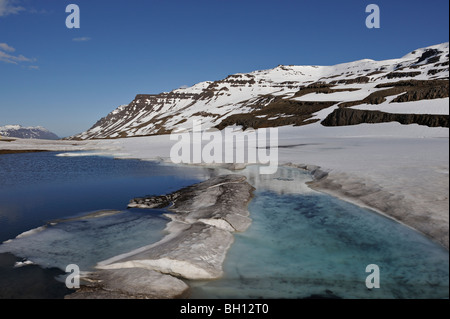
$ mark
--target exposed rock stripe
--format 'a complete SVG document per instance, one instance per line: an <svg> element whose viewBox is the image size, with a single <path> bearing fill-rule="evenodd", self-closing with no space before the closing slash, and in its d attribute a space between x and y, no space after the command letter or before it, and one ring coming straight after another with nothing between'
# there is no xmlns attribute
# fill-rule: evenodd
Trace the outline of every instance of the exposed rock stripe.
<svg viewBox="0 0 450 319"><path fill-rule="evenodd" d="M325 126L332 126L355 125L365 123L381 123L397 121L401 124L414 124L414 123L431 127L449 127L449 115L415 114L397 114L378 111L363 110L347 108L337 108L320 123Z"/></svg>

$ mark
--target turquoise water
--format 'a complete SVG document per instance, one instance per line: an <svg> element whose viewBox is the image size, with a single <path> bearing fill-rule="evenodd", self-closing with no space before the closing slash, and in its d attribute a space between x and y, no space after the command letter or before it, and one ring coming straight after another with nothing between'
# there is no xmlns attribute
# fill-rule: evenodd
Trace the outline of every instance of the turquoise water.
<svg viewBox="0 0 450 319"><path fill-rule="evenodd" d="M78 265L81 271L92 271L97 262L110 258L119 254L125 253L147 244L157 242L167 234L163 231L169 219L163 216L164 211L152 210L134 210L119 211L109 216L93 218L85 218L81 216L75 220L61 221L56 224L51 224L32 230L30 235L26 233L11 241L6 242L0 245L0 253L11 252L34 263L47 268L55 267L65 271L67 265L72 264Z"/></svg>
<svg viewBox="0 0 450 319"><path fill-rule="evenodd" d="M304 182L310 179L307 174L289 169L281 169L274 185L270 183L267 177L257 177L252 170L248 174L259 187L249 207L253 221L248 231L236 235L234 244L229 251L224 265L225 277L219 280L193 283L192 298L306 298L310 297L337 298L449 298L449 252L411 229L373 212L324 194L305 189ZM380 288L367 289L365 282L370 273L365 272L368 264L377 264L380 270Z"/></svg>

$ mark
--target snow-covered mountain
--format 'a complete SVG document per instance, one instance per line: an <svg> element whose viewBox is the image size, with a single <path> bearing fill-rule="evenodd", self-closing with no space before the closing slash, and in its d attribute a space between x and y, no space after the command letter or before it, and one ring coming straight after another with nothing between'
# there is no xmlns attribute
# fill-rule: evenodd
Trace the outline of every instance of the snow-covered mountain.
<svg viewBox="0 0 450 319"><path fill-rule="evenodd" d="M0 137L9 137L29 139L47 139L54 140L59 139L59 137L45 128L40 126L34 127L23 127L19 125L8 125L4 126L0 126Z"/></svg>
<svg viewBox="0 0 450 319"><path fill-rule="evenodd" d="M290 125L304 125L320 121L324 126L397 121L403 124L417 123L423 125L448 127L449 65L449 42L415 50L401 58L379 61L367 59L330 66L306 66L280 65L272 69L231 75L222 80L201 82L193 86L155 95L139 94L129 105L122 105L97 122L87 131L72 137L72 139L115 138L161 134L166 134L175 130L190 129L192 120L201 120L203 128L214 127L221 129L231 125L256 128Z"/></svg>

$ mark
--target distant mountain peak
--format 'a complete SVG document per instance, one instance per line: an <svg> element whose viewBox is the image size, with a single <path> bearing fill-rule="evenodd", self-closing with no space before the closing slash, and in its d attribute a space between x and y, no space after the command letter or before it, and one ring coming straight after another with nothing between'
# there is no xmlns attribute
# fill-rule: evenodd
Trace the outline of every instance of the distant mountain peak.
<svg viewBox="0 0 450 319"><path fill-rule="evenodd" d="M47 129L41 126L29 127L25 127L15 124L17 125L10 125L0 126L0 137L10 137L14 138L33 139L48 139L53 140L60 139L57 135L51 132Z"/></svg>

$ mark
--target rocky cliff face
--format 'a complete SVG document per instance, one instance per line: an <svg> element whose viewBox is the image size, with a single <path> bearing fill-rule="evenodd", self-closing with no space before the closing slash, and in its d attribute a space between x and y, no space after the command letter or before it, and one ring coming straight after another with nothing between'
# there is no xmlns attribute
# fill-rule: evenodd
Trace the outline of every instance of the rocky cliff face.
<svg viewBox="0 0 450 319"><path fill-rule="evenodd" d="M383 61L363 60L331 66L279 66L273 69L231 75L222 80L202 82L188 88L178 89L171 92L154 95L138 94L130 104L121 106L97 122L87 131L72 137L72 139L117 138L162 134L167 134L175 130L189 129L193 120L201 120L204 128L215 127L220 129L232 125L257 128L290 125L305 125L324 120L329 113L334 113L333 117L356 114L363 123L375 117L380 121L400 118L393 116L375 116L370 112L363 116L364 112L339 111L333 112L336 108L356 108L360 105L377 105L385 103L399 103L420 101L425 104L430 100L448 98L448 82L449 46L447 42L442 44L416 50L401 58ZM353 122L327 119L324 124L346 125ZM406 122L414 123L424 116L410 116ZM425 120L420 123L432 123L439 126L446 121Z"/></svg>
<svg viewBox="0 0 450 319"><path fill-rule="evenodd" d="M329 115L328 115L326 119L321 122L323 126L338 126L355 125L365 123L373 123L398 122L401 124L414 124L425 125L431 127L449 127L449 119L448 115L415 114L401 114L389 113L378 111L362 110L347 108L338 108Z"/></svg>

